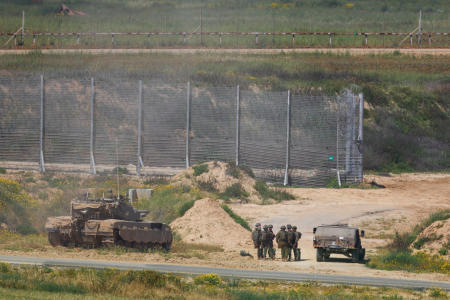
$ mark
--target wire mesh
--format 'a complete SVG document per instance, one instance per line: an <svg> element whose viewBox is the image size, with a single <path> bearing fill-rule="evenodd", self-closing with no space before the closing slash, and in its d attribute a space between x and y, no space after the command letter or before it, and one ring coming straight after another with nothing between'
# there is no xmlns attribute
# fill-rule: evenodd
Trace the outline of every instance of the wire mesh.
<svg viewBox="0 0 450 300"><path fill-rule="evenodd" d="M240 159L242 164L252 168L257 176L267 181L279 183L283 183L285 164L287 125L287 92L265 92L241 91L241 110L240 129L241 134L240 153Z"/></svg>
<svg viewBox="0 0 450 300"><path fill-rule="evenodd" d="M45 164L59 170L70 164L70 170L87 171L90 161L91 123L94 129L92 138L94 163L107 172L118 164L132 170L138 164L138 127L139 111L142 115L140 152L145 167L144 172L155 172L154 168L174 171L186 167L186 153L193 164L209 160L233 161L238 150L239 164L252 168L257 177L270 182L283 184L286 166L288 170L288 183L305 186L323 186L340 182L354 183L362 181L362 143L361 100L348 90L339 97L291 95L288 116L288 93L241 90L238 97L237 87L192 87L188 96L187 85L155 81L144 81L142 87L142 106L139 110L139 85L138 80L96 80L92 89L90 80L51 79L44 80L43 149ZM22 162L31 162L35 169L39 163L40 139L40 116L41 90L39 77L34 78L0 78L0 160L3 165L13 163L20 167ZM187 115L190 110L189 145L186 138ZM94 104L91 108L92 90Z"/></svg>
<svg viewBox="0 0 450 300"><path fill-rule="evenodd" d="M144 165L154 167L181 167L185 166L185 144L186 122L186 109L187 89L185 84L173 84L158 82L143 82L143 89L143 157Z"/></svg>
<svg viewBox="0 0 450 300"><path fill-rule="evenodd" d="M39 77L17 79L4 77L0 79L0 160L5 161L12 161L39 162L39 147L40 133L39 129L40 119L40 81Z"/></svg>
<svg viewBox="0 0 450 300"><path fill-rule="evenodd" d="M44 161L47 163L89 163L90 121L90 104L89 100L90 86L90 82L86 81L68 80L56 80L45 80L44 123Z"/></svg>
<svg viewBox="0 0 450 300"><path fill-rule="evenodd" d="M234 160L236 148L235 135L236 127L235 123L236 115L236 88L193 88L191 94L191 159L192 163L196 163L207 160Z"/></svg>

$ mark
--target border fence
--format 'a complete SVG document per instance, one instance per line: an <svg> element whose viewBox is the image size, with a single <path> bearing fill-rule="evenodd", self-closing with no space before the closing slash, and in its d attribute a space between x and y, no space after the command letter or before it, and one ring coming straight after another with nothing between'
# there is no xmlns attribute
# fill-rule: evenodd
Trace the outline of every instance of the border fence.
<svg viewBox="0 0 450 300"><path fill-rule="evenodd" d="M95 173L110 172L118 166L138 175L171 175L193 164L210 160L221 160L251 167L257 177L270 182L287 185L324 186L333 182L355 183L362 181L363 113L363 96L346 91L340 96L317 96L293 94L289 91L271 92L237 87L197 87L190 83L184 84L153 81L110 79L95 80L63 79L47 79L41 77L0 77L0 165L10 168L25 168L38 169L42 172L57 170Z"/></svg>

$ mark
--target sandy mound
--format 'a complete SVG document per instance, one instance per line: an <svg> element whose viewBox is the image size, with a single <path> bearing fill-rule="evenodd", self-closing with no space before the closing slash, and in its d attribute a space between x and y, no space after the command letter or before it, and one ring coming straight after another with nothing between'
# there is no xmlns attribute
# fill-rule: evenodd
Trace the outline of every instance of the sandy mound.
<svg viewBox="0 0 450 300"><path fill-rule="evenodd" d="M450 240L450 219L443 221L437 221L432 224L423 231L417 238L415 242L422 240L420 239L427 241L421 247L420 251L424 251L431 254L439 254L439 250L443 248L447 248L447 254L445 255L448 259L450 256L450 249L448 249Z"/></svg>
<svg viewBox="0 0 450 300"><path fill-rule="evenodd" d="M232 250L239 251L242 249L252 248L251 233L238 224L222 209L217 201L207 198L196 201L193 207L186 212L184 216L177 219L171 223L171 227L176 233L180 235L183 241L191 243L198 243L216 245L222 247L226 250Z"/></svg>
<svg viewBox="0 0 450 300"><path fill-rule="evenodd" d="M230 170L229 164L221 161L215 161L213 162L209 162L203 163L208 166L208 171L197 176L194 176L194 171L193 167L189 168L177 175L172 179L172 183L175 184L185 185L197 187L202 183L210 183L218 192L223 193L226 189L228 187L236 183L240 183L245 191L249 194L248 198L249 202L256 203L261 203L262 201L258 192L254 189L255 179L250 176L245 172L237 168L234 169L234 175L238 174L238 178L232 176Z"/></svg>

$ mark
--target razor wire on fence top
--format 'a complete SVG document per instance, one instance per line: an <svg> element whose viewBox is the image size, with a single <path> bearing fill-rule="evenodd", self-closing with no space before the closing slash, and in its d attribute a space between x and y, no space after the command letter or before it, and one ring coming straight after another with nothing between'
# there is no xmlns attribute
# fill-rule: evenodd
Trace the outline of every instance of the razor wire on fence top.
<svg viewBox="0 0 450 300"><path fill-rule="evenodd" d="M363 97L347 91L339 96L326 96L296 95L289 92L272 92L256 90L244 90L237 87L197 87L188 83L184 84L155 81L141 81L109 79L97 80L47 79L42 78L0 78L0 161L2 165L13 168L39 168L42 172L55 170L89 172L109 172L119 166L139 175L153 175L172 174L193 164L211 160L220 160L250 167L258 178L274 183L307 186L324 186L329 184L354 183L362 181L362 159L363 133L362 129Z"/></svg>

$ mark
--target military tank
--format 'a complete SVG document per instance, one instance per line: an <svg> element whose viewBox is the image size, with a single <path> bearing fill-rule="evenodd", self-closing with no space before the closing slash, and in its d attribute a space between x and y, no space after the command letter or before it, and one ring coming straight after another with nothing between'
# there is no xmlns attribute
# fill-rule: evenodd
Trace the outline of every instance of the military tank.
<svg viewBox="0 0 450 300"><path fill-rule="evenodd" d="M173 235L170 227L166 224L157 222L144 221L141 219L148 214L148 211L135 209L129 204L127 200L121 196L117 197L113 197L111 192L111 198L89 198L89 193L82 199L76 199L71 202L71 216L49 217L46 222L45 228L48 233L48 237L49 243L53 246L66 246L70 245L88 247L95 247L117 245L133 248L145 249L159 247L170 250L173 239Z"/></svg>

